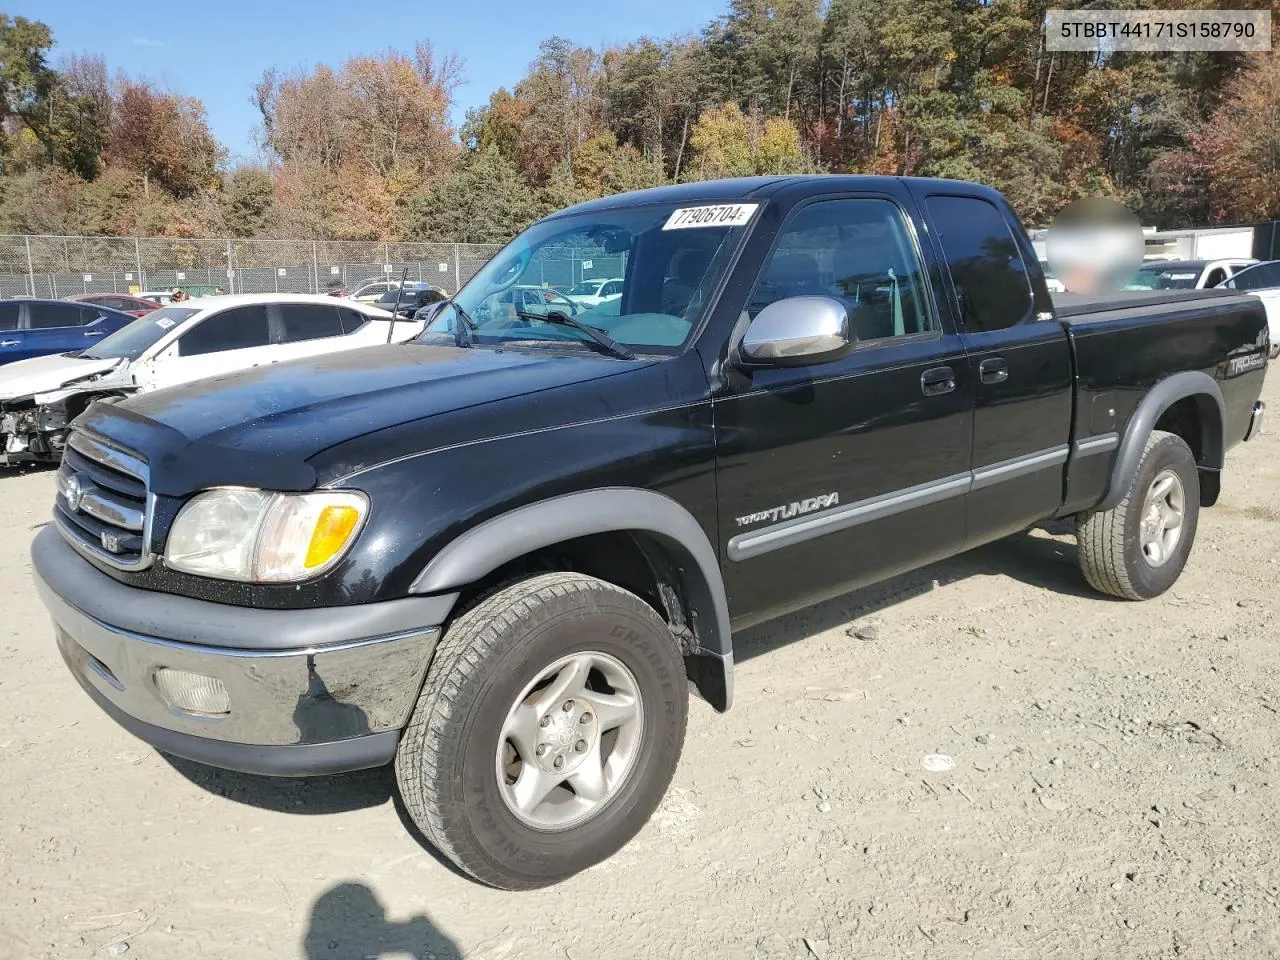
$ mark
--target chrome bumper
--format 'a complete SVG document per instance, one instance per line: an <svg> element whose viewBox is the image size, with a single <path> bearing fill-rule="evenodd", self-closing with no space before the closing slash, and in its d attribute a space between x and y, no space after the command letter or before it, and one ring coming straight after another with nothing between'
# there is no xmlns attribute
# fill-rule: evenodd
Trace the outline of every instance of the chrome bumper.
<svg viewBox="0 0 1280 960"><path fill-rule="evenodd" d="M162 750L210 764L257 773L303 775L374 766L389 760L412 710L441 630L438 626L424 626L387 635L285 648L253 647L263 636L281 638L280 615L303 621L314 611L254 610L173 597L127 587L101 573L62 545L51 529L32 545L36 589L53 617L59 650L77 681L94 700L127 729ZM186 671L219 681L226 689L226 710L215 715L187 711L167 700L155 678L161 668ZM170 613L173 634L185 639L173 640L106 623L101 616L131 620L149 606ZM352 608L330 608L330 619L352 614ZM190 642L191 632L206 632L210 642ZM96 617L80 607L105 602L108 610L95 607ZM365 614L385 625L385 610ZM68 577L66 564L85 565ZM242 642L227 632L233 622Z"/></svg>
<svg viewBox="0 0 1280 960"><path fill-rule="evenodd" d="M1245 441L1251 440L1262 433L1264 414L1265 416L1265 403L1261 401L1257 401L1254 406L1251 416L1250 423L1244 438Z"/></svg>
<svg viewBox="0 0 1280 960"><path fill-rule="evenodd" d="M400 729L406 724L439 633L434 629L403 636L366 640L335 648L269 652L226 649L179 643L119 631L49 597L44 600L53 612L59 650L78 681L128 715L152 725L205 738L254 745L318 744ZM159 668L182 670L219 680L226 688L230 710L218 717L192 713L166 703L154 679Z"/></svg>

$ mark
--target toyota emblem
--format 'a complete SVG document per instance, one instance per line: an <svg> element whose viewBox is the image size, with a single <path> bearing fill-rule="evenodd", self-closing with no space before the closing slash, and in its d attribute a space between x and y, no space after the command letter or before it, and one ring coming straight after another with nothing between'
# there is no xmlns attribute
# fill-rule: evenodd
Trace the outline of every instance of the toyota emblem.
<svg viewBox="0 0 1280 960"><path fill-rule="evenodd" d="M73 474L65 480L64 496L68 510L73 513L78 512L80 507L84 492L78 479L78 475Z"/></svg>

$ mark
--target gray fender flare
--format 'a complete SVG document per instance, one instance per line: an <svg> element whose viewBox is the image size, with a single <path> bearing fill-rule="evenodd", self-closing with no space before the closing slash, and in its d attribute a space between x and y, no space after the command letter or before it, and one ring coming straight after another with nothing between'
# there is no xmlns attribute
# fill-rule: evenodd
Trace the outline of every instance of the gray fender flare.
<svg viewBox="0 0 1280 960"><path fill-rule="evenodd" d="M1175 403L1189 397L1197 398L1200 417L1202 447L1199 465L1202 469L1218 470L1222 469L1225 452L1225 407L1220 388L1215 380L1201 371L1185 371L1166 377L1149 390L1129 419L1113 466L1107 495L1095 509L1100 511L1114 508L1122 499L1137 468L1147 441L1161 415Z"/></svg>
<svg viewBox="0 0 1280 960"><path fill-rule="evenodd" d="M460 535L434 556L411 584L411 594L446 593L475 582L506 563L534 551L579 537L608 532L636 531L651 535L667 548L680 571L686 597L696 618L699 653L715 659L721 666L725 710L732 701L732 639L727 597L716 552L699 523L685 508L668 496L642 488L610 487L569 494L525 505L483 522Z"/></svg>

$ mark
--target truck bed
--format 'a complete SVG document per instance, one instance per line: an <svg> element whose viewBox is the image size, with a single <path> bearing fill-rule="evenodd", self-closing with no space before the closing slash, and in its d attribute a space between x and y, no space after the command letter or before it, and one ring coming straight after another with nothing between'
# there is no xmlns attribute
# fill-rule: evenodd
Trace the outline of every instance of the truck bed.
<svg viewBox="0 0 1280 960"><path fill-rule="evenodd" d="M1122 291L1094 294L1051 293L1052 299L1057 317L1064 322L1071 323L1095 319L1097 314L1122 311L1147 311L1154 307L1188 307L1206 305L1205 300L1220 303L1225 300L1238 299L1246 295L1234 290L1158 290Z"/></svg>

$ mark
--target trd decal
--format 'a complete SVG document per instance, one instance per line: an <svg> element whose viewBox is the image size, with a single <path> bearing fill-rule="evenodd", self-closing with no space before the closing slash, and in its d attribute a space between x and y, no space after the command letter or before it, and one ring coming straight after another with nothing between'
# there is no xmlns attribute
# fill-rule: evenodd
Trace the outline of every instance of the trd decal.
<svg viewBox="0 0 1280 960"><path fill-rule="evenodd" d="M1248 355L1232 357L1229 362L1227 376L1232 377L1237 376L1254 369L1264 367L1268 361L1265 353L1257 353Z"/></svg>

